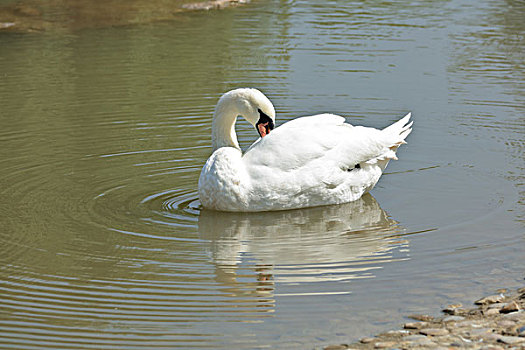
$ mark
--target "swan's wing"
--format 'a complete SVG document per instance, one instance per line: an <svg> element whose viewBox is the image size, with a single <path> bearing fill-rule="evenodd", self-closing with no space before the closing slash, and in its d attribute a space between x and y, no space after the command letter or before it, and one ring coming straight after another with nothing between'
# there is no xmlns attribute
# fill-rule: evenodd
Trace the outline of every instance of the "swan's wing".
<svg viewBox="0 0 525 350"><path fill-rule="evenodd" d="M319 115L297 118L283 124L275 129L267 136L256 141L245 153L243 157L244 161L252 166L268 166L273 168L277 168L284 171L304 166L309 162L323 156L327 150L332 149L337 143L333 137L326 137L327 134L337 132L340 127L344 125L345 120L343 117L331 114L322 114Z"/></svg>
<svg viewBox="0 0 525 350"><path fill-rule="evenodd" d="M392 132L386 132L372 128L349 125L343 117L330 114L322 114L313 116L297 118L278 127L267 136L259 140L242 156L248 167L255 170L259 167L265 167L276 173L304 169L322 168L332 171L348 168L360 163L373 161L379 157L385 157L396 158L392 148L402 143L399 136Z"/></svg>

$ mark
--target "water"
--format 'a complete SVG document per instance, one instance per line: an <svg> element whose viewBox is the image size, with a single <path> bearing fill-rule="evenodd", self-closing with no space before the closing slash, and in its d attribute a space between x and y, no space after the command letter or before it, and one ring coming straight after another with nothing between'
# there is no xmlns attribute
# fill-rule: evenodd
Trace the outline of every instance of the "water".
<svg viewBox="0 0 525 350"><path fill-rule="evenodd" d="M459 0L415 2L278 1L270 0L221 11L180 13L165 22L149 15L129 26L105 17L58 25L53 10L46 18L49 29L32 32L0 31L0 348L51 349L254 348L315 348L398 327L408 313L437 313L440 307L456 301L466 303L499 287L514 287L523 283L525 86L523 2L482 0L473 6ZM328 111L344 115L353 123L382 128L412 110L415 122L414 131L372 193L357 202L339 206L260 214L223 214L199 210L196 188L200 169L210 153L210 116L220 93L242 85L260 88L275 102L278 124L299 115ZM238 123L241 146L248 147L257 134L247 123Z"/></svg>

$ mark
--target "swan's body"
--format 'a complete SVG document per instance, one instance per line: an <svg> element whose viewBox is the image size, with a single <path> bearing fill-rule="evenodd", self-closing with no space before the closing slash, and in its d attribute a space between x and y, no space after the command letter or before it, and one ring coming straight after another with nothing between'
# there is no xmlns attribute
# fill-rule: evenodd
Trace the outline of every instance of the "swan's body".
<svg viewBox="0 0 525 350"><path fill-rule="evenodd" d="M259 211L280 210L350 202L358 199L375 186L390 159L397 159L394 153L411 131L410 113L397 122L382 130L348 124L343 117L331 114L323 114L298 118L285 123L272 131L275 113L271 102L257 89L237 89L224 94L219 101L215 110L212 128L212 136L214 151L203 167L199 180L199 198L205 208L226 211ZM241 115L255 126L261 136L243 155L236 138L234 125L238 115Z"/></svg>

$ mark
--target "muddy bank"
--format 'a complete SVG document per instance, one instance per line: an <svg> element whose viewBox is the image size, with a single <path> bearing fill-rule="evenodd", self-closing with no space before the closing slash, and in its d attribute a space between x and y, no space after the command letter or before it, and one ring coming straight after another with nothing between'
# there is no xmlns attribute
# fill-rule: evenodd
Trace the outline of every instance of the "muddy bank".
<svg viewBox="0 0 525 350"><path fill-rule="evenodd" d="M153 22L174 20L184 12L220 9L233 6L238 6L247 3L251 0L212 0L208 1L190 0L175 0L171 1L161 0L131 0L127 1L113 0L72 0L68 1L60 0L48 0L42 1L28 0L15 2L4 6L0 6L0 31L23 32L37 32L57 30L77 30L85 28L93 28L151 23Z"/></svg>
<svg viewBox="0 0 525 350"><path fill-rule="evenodd" d="M513 291L499 290L497 294L484 297L474 302L477 307L469 308L464 308L461 304L451 305L444 309L442 317L434 317L426 315L410 315L413 321L405 323L402 329L390 331L373 337L365 337L358 342L350 345L342 344L327 346L324 350L361 349L476 349L490 350L513 349L525 349L525 287Z"/></svg>

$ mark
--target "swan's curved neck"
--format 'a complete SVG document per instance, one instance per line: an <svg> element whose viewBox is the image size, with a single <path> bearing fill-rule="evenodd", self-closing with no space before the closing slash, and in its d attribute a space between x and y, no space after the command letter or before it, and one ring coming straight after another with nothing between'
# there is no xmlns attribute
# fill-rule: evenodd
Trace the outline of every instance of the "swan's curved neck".
<svg viewBox="0 0 525 350"><path fill-rule="evenodd" d="M221 99L216 107L213 118L212 127L212 143L214 151L222 147L233 147L240 150L240 147L238 143L235 128L235 123L239 112L235 102L230 99Z"/></svg>

